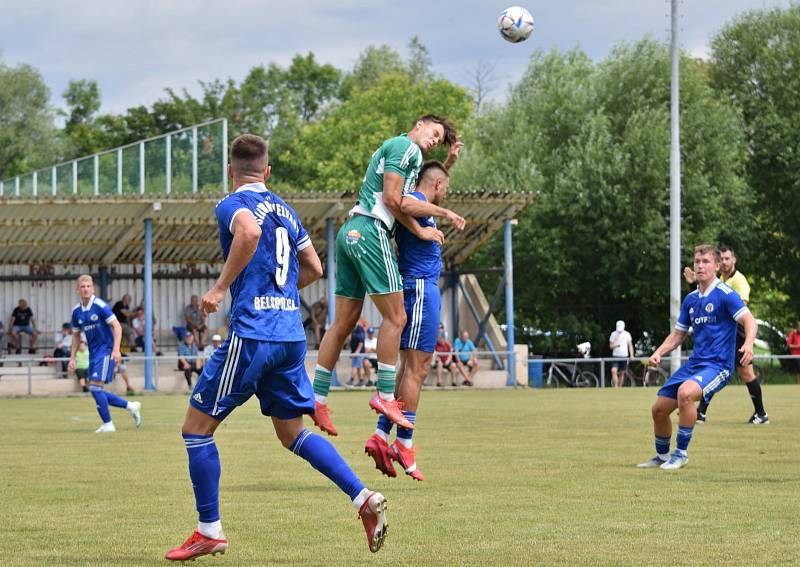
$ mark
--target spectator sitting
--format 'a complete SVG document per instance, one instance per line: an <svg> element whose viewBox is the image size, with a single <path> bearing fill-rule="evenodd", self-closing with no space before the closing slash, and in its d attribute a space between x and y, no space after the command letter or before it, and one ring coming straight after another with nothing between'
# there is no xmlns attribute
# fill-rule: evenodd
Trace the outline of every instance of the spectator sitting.
<svg viewBox="0 0 800 567"><path fill-rule="evenodd" d="M328 311L328 304L327 299L323 297L311 305L308 318L304 322L304 327L308 328L310 327L314 335L315 344L314 348L318 349L325 329Z"/></svg>
<svg viewBox="0 0 800 567"><path fill-rule="evenodd" d="M201 372L203 364L203 360L198 355L198 350L197 346L194 342L194 335L188 332L184 337L184 341L178 346L178 369L183 371L189 388L192 386L191 382L192 374L195 373L199 376Z"/></svg>
<svg viewBox="0 0 800 567"><path fill-rule="evenodd" d="M371 326L367 328L367 335L364 342L365 359L363 361L362 366L366 381L367 386L372 386L371 373L373 369L377 371L377 338L375 335L375 328Z"/></svg>
<svg viewBox="0 0 800 567"><path fill-rule="evenodd" d="M32 311L25 299L20 299L18 305L12 312L9 327L8 335L10 340L8 347L10 352L14 347L16 354L21 354L21 334L24 333L30 335L29 354L35 354L36 350L35 345L39 333L36 329L35 319Z"/></svg>
<svg viewBox="0 0 800 567"><path fill-rule="evenodd" d="M61 376L63 378L68 378L68 372L67 370L69 359L71 355L72 341L73 337L71 325L70 323L64 323L62 326L61 331L55 333L54 341L55 347L52 357L64 359L60 361L62 371Z"/></svg>
<svg viewBox="0 0 800 567"><path fill-rule="evenodd" d="M187 333L194 335L196 348L203 349L207 335L207 327L205 321L206 316L201 311L199 307L199 300L197 295L192 295L190 299L190 304L185 307L184 312L184 316Z"/></svg>
<svg viewBox="0 0 800 567"><path fill-rule="evenodd" d="M136 309L135 316L132 322L132 326L136 334L135 343L137 349L145 350L144 346L145 326L144 308L140 306ZM157 348L155 333L153 332L152 344L153 351L157 356L161 356L162 354ZM155 330L156 320L153 316L153 330Z"/></svg>
<svg viewBox="0 0 800 567"><path fill-rule="evenodd" d="M132 326L133 313L130 306L131 298L130 294L125 294L122 298L114 304L112 311L120 324L122 329L122 335L125 340L129 350L133 351L136 347L136 333Z"/></svg>
<svg viewBox="0 0 800 567"><path fill-rule="evenodd" d="M218 348L221 346L222 341L222 337L218 334L214 334L211 338L211 344L206 346L203 351L203 363L207 362Z"/></svg>
<svg viewBox="0 0 800 567"><path fill-rule="evenodd" d="M469 337L469 331L463 330L458 338L454 341L453 350L457 353L456 360L456 364L459 371L464 378L462 385L469 386L473 386L473 379L478 370L478 361L475 354L476 348L474 344ZM465 365L469 370L469 375L465 369Z"/></svg>
<svg viewBox="0 0 800 567"><path fill-rule="evenodd" d="M453 349L452 345L447 341L446 336L440 328L440 332L437 338L437 342L434 349L437 353L445 353L434 356L434 363L437 370L437 387L443 387L442 381L443 369L448 370L451 376L451 386L457 386L456 375L456 365L454 362L452 353Z"/></svg>
<svg viewBox="0 0 800 567"><path fill-rule="evenodd" d="M88 392L88 388L87 384L89 365L89 352L87 342L85 338L81 338L78 350L76 354L76 376L83 392Z"/></svg>
<svg viewBox="0 0 800 567"><path fill-rule="evenodd" d="M795 356L800 355L800 321L796 323L796 327L790 332L787 338L787 344L790 354ZM796 359L790 359L790 366L797 375L796 378L797 384L800 384L800 359L794 358Z"/></svg>

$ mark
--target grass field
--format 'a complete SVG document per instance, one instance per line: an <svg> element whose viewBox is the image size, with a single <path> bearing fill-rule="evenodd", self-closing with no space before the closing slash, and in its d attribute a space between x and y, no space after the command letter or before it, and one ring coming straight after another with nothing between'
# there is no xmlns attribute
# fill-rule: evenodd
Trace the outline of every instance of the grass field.
<svg viewBox="0 0 800 567"><path fill-rule="evenodd" d="M340 436L333 441L369 487L382 491L389 501L390 534L381 553L369 554L363 530L347 498L330 482L280 446L270 426L252 403L233 414L216 435L223 466L221 501L224 527L232 546L226 555L198 560L211 565L478 565L800 565L800 386L766 386L765 397L772 424L761 428L744 425L752 410L745 388L731 385L714 401L707 424L698 427L690 449L690 464L682 471L638 470L633 465L653 455L649 409L655 389L530 391L425 391L418 423L419 465L428 478L424 483L382 477L361 450L376 421L367 408L367 392L333 393L331 402ZM95 435L98 419L90 398L0 399L0 470L2 519L0 565L164 565L164 551L184 540L197 521L179 428L187 401L179 396L143 397L143 429L136 431L127 413L114 410L117 434Z"/></svg>

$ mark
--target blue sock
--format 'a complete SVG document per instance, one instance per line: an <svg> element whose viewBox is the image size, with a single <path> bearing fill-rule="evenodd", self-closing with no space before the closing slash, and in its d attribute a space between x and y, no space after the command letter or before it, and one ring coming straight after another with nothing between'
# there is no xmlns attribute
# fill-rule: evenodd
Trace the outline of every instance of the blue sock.
<svg viewBox="0 0 800 567"><path fill-rule="evenodd" d="M677 436L677 449L683 453L686 453L689 444L691 440L694 428L692 427L679 426Z"/></svg>
<svg viewBox="0 0 800 567"><path fill-rule="evenodd" d="M123 408L127 408L128 402L124 399L111 392L104 391L105 396L109 405L116 407Z"/></svg>
<svg viewBox="0 0 800 567"><path fill-rule="evenodd" d="M378 418L377 425L377 429L385 433L387 440L391 432L393 424L384 414L380 414Z"/></svg>
<svg viewBox="0 0 800 567"><path fill-rule="evenodd" d="M322 437L304 429L298 436L289 448L294 453L306 460L311 466L334 482L341 490L347 494L353 501L365 487L349 466L340 455L332 444Z"/></svg>
<svg viewBox="0 0 800 567"><path fill-rule="evenodd" d="M109 409L108 400L102 387L90 384L89 389L96 402L97 410L104 424L112 421Z"/></svg>
<svg viewBox="0 0 800 567"><path fill-rule="evenodd" d="M220 520L219 503L219 484L221 472L221 466L218 452L212 435L202 435L182 434L188 455L190 476L192 483L200 522L214 522Z"/></svg>
<svg viewBox="0 0 800 567"><path fill-rule="evenodd" d="M661 437L657 435L655 437L655 445L656 451L659 456L664 456L669 454L670 447L671 437Z"/></svg>
<svg viewBox="0 0 800 567"><path fill-rule="evenodd" d="M412 443L413 429L407 429L398 425L397 438L403 445L407 447L411 447ZM406 419L415 425L416 417L416 412L406 411L402 412Z"/></svg>

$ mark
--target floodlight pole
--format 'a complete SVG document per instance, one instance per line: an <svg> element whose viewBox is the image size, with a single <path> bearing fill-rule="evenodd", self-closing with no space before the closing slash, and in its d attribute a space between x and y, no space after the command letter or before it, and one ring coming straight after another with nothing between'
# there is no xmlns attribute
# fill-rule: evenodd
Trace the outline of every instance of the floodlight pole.
<svg viewBox="0 0 800 567"><path fill-rule="evenodd" d="M152 377L153 337L153 320L152 265L152 252L153 222L151 217L144 220L144 241L145 246L144 255L144 299L145 321L144 352L145 350L145 390L155 390Z"/></svg>
<svg viewBox="0 0 800 567"><path fill-rule="evenodd" d="M671 0L671 135L670 158L670 312L670 328L674 328L678 318L681 301L680 297L681 289L680 281L681 261L681 177L679 113L679 62L680 54L678 33L679 29L678 0ZM671 354L670 365L672 374L678 370L681 364L681 348L677 347Z"/></svg>
<svg viewBox="0 0 800 567"><path fill-rule="evenodd" d="M513 264L512 241L512 225L516 224L516 220L512 219L505 219L504 224L504 249L505 293L506 321L507 331L507 386L516 386L515 341L514 309L513 298Z"/></svg>

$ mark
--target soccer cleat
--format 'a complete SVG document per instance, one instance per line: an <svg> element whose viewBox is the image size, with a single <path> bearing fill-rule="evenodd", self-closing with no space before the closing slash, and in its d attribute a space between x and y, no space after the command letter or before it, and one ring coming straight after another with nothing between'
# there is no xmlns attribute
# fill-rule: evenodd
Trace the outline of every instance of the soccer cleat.
<svg viewBox="0 0 800 567"><path fill-rule="evenodd" d="M129 402L127 408L126 408L130 413L134 421L136 428L140 427L142 421L140 409L141 409L141 402L136 401L134 402Z"/></svg>
<svg viewBox="0 0 800 567"><path fill-rule="evenodd" d="M374 553L379 551L384 542L387 534L388 526L386 515L386 500L383 495L377 492L372 492L362 506L358 514L364 526L368 541L370 551Z"/></svg>
<svg viewBox="0 0 800 567"><path fill-rule="evenodd" d="M668 461L659 466L663 470L676 470L681 468L685 466L688 462L688 456L679 453L676 451L671 454L671 455Z"/></svg>
<svg viewBox="0 0 800 567"><path fill-rule="evenodd" d="M104 423L94 432L97 433L105 433L114 432L116 431L113 422L108 422Z"/></svg>
<svg viewBox="0 0 800 567"><path fill-rule="evenodd" d="M312 415L312 418L315 424L323 431L332 436L337 436L338 433L330 418L330 411L327 405L315 401L315 411Z"/></svg>
<svg viewBox="0 0 800 567"><path fill-rule="evenodd" d="M656 468L661 467L661 465L668 462L657 455L644 462L637 464L637 468L645 469L646 468Z"/></svg>
<svg viewBox="0 0 800 567"><path fill-rule="evenodd" d="M377 412L386 416L389 420L398 425L407 429L414 429L414 424L407 420L402 411L403 403L397 400L383 400L378 394L374 394L370 400L369 406Z"/></svg>
<svg viewBox="0 0 800 567"><path fill-rule="evenodd" d="M400 464L403 468L406 474L418 481L424 481L424 476L422 473L417 467L415 459L415 448L407 448L400 443L396 441L389 447L389 456Z"/></svg>
<svg viewBox="0 0 800 567"><path fill-rule="evenodd" d="M699 411L697 411L697 416L696 423L705 423L706 421L706 414Z"/></svg>
<svg viewBox="0 0 800 567"><path fill-rule="evenodd" d="M372 457L376 464L376 468L389 477L396 477L397 474L395 470L389 453L390 449L385 440L375 433L367 441L364 449L365 453Z"/></svg>
<svg viewBox="0 0 800 567"><path fill-rule="evenodd" d="M747 424L756 425L765 425L770 423L769 419L768 414L765 413L760 415L756 413L754 413L749 420Z"/></svg>
<svg viewBox="0 0 800 567"><path fill-rule="evenodd" d="M196 530L192 534L181 546L171 549L165 554L165 558L172 561L182 561L193 560L198 557L205 555L215 555L218 553L224 554L228 547L228 541L225 539L218 539L208 538Z"/></svg>

